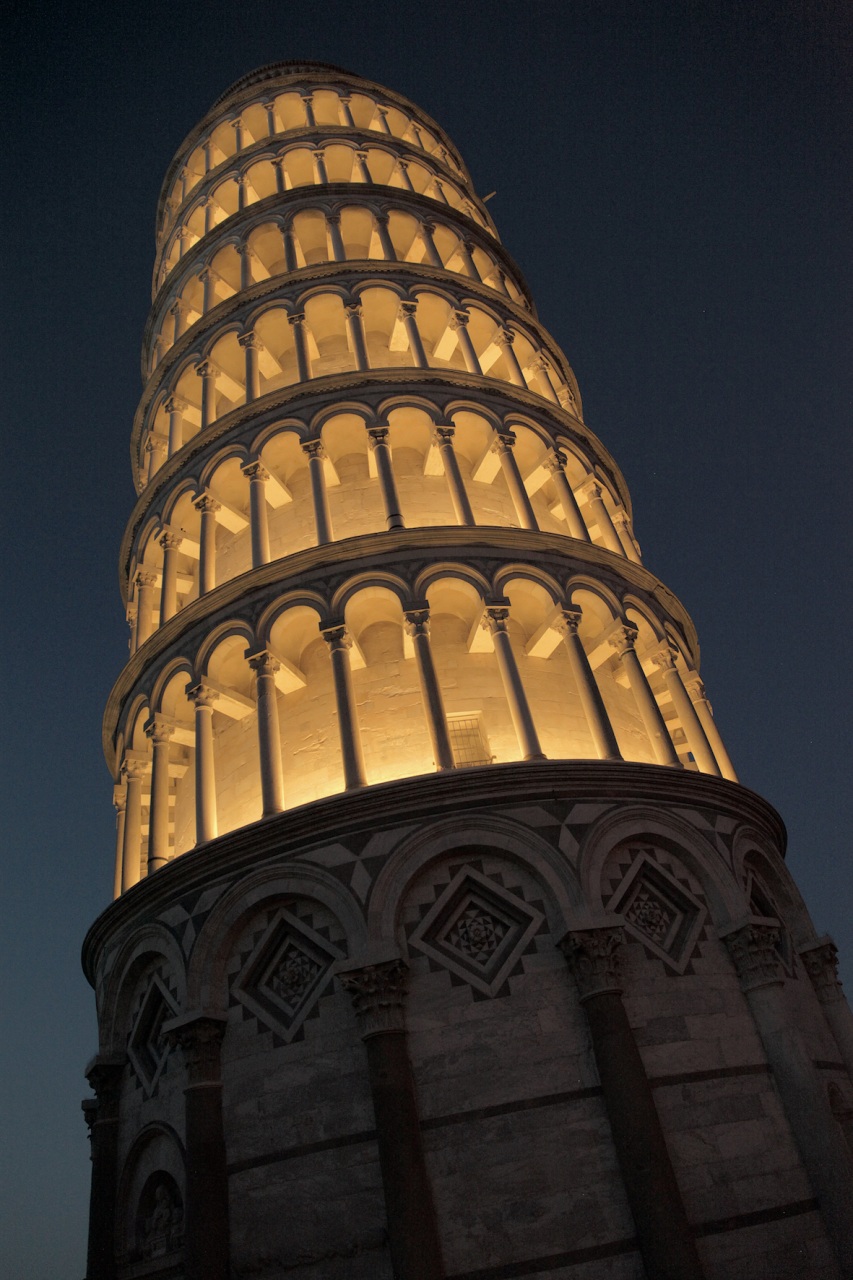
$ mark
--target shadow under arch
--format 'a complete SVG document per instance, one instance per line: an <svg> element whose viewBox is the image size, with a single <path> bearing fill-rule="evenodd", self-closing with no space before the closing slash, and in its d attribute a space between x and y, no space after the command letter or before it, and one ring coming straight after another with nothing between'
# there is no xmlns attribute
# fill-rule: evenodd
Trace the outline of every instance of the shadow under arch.
<svg viewBox="0 0 853 1280"><path fill-rule="evenodd" d="M178 944L167 928L157 922L151 922L133 933L116 956L110 975L105 983L100 1022L101 1031L99 1053L106 1056L123 1056L126 1047L132 998L139 976L153 962L164 959L170 967L177 986L179 1011L183 1008L186 992L186 974L184 957Z"/></svg>

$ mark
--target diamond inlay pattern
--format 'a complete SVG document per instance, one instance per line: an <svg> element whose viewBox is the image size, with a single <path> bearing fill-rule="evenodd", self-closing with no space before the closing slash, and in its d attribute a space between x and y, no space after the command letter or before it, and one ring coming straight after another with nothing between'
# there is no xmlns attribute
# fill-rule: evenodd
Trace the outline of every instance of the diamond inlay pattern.
<svg viewBox="0 0 853 1280"><path fill-rule="evenodd" d="M240 1008L244 1019L254 1018L262 1029L272 1030L276 1044L290 1043L303 1037L305 1020L318 1014L320 998L331 990L333 965L346 955L343 932L337 922L317 904L297 899L273 912L268 912L253 922L253 929L228 967L232 975L231 1004Z"/></svg>
<svg viewBox="0 0 853 1280"><path fill-rule="evenodd" d="M704 924L707 913L687 876L686 870L670 859L668 868L661 865L661 851L643 846L619 851L617 858L607 869L606 879L610 884L610 893L604 898L607 909L624 917L627 929L646 946L649 953L665 961L669 969L681 973L691 972L690 962L696 948L704 936Z"/></svg>
<svg viewBox="0 0 853 1280"><path fill-rule="evenodd" d="M151 971L143 983L135 1007L128 1042L128 1057L137 1081L149 1095L155 1091L170 1052L170 1046L163 1034L163 1024L178 1013L178 1004L176 994L169 986L169 974L160 966Z"/></svg>
<svg viewBox="0 0 853 1280"><path fill-rule="evenodd" d="M520 964L522 956L535 947L534 937L547 928L541 903L532 904L505 886L499 876L485 876L481 870L482 862L454 866L452 878L433 886L433 902L422 906L419 920L408 927L410 950L427 956L431 968L449 969L452 979L465 981L482 997L509 994L508 978L523 971Z"/></svg>

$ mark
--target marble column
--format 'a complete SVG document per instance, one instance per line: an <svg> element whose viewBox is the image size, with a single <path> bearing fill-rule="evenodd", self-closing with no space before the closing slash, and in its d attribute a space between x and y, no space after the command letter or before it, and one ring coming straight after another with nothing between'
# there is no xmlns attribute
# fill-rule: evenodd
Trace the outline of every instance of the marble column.
<svg viewBox="0 0 853 1280"><path fill-rule="evenodd" d="M715 721L710 703L707 698L704 685L699 676L692 672L685 684L687 689L723 777L735 783L739 780Z"/></svg>
<svg viewBox="0 0 853 1280"><path fill-rule="evenodd" d="M332 260L342 262L346 260L346 252L341 232L341 213L326 214L326 220L332 251Z"/></svg>
<svg viewBox="0 0 853 1280"><path fill-rule="evenodd" d="M543 464L552 477L570 536L584 542L590 543L590 537L565 469L568 457L560 450L553 450L546 455Z"/></svg>
<svg viewBox="0 0 853 1280"><path fill-rule="evenodd" d="M315 173L315 182L319 185L327 185L329 180L325 162L325 152L321 147L313 151L312 156Z"/></svg>
<svg viewBox="0 0 853 1280"><path fill-rule="evenodd" d="M260 384L259 355L262 348L260 343L253 331L241 336L238 340L238 344L245 352L245 399L248 404L257 399L261 395Z"/></svg>
<svg viewBox="0 0 853 1280"><path fill-rule="evenodd" d="M627 625L618 627L609 638L609 642L617 653L626 676L656 759L659 764L677 767L681 766L663 717L636 653L634 646L638 633L636 628Z"/></svg>
<svg viewBox="0 0 853 1280"><path fill-rule="evenodd" d="M408 1053L404 1008L407 968L401 959L340 970L340 982L352 998L361 1037L366 1051L384 1193L391 1264L395 1280L445 1280L440 1239L424 1154L413 1074Z"/></svg>
<svg viewBox="0 0 853 1280"><path fill-rule="evenodd" d="M145 733L152 743L152 774L149 819L148 871L149 875L158 870L169 861L169 841L170 743L176 728L160 715L155 715L145 724Z"/></svg>
<svg viewBox="0 0 853 1280"><path fill-rule="evenodd" d="M433 439L437 446L441 458L450 496L457 522L460 526L474 526L476 523L453 444L455 429L452 425L436 426L433 435Z"/></svg>
<svg viewBox="0 0 853 1280"><path fill-rule="evenodd" d="M177 556L183 540L181 536L169 531L165 531L158 540L163 552L162 583L161 592L160 626L164 625L177 611Z"/></svg>
<svg viewBox="0 0 853 1280"><path fill-rule="evenodd" d="M530 530L538 530L538 523L520 473L513 449L516 439L514 433L510 431L497 432L492 451L497 454L518 521L522 528Z"/></svg>
<svg viewBox="0 0 853 1280"><path fill-rule="evenodd" d="M701 1280L703 1273L642 1058L623 1001L616 955L623 939L620 925L571 930L561 942L587 1020L608 1119L625 1190L634 1221L646 1275L654 1280Z"/></svg>
<svg viewBox="0 0 853 1280"><path fill-rule="evenodd" d="M467 312L461 310L454 313L449 323L452 330L456 332L459 346L467 372L482 376L481 366L468 330L469 318Z"/></svg>
<svg viewBox="0 0 853 1280"><path fill-rule="evenodd" d="M221 508L221 504L210 494L204 493L194 500L193 505L200 514L200 525L199 542L200 546L198 588L199 596L204 595L216 587L216 514Z"/></svg>
<svg viewBox="0 0 853 1280"><path fill-rule="evenodd" d="M373 180L368 165L368 154L365 150L360 150L355 153L356 162L361 182L368 184L372 184Z"/></svg>
<svg viewBox="0 0 853 1280"><path fill-rule="evenodd" d="M429 362L422 341L417 323L417 302L404 302L400 304L399 315L405 326L411 351L416 367L424 369L429 367Z"/></svg>
<svg viewBox="0 0 853 1280"><path fill-rule="evenodd" d="M621 760L622 756L599 689L579 635L579 626L582 616L581 610L564 609L559 612L553 624L562 636L586 720L598 757L602 759Z"/></svg>
<svg viewBox="0 0 853 1280"><path fill-rule="evenodd" d="M183 415L187 407L187 402L179 397L172 395L166 401L164 407L169 416L168 454L170 458L183 446Z"/></svg>
<svg viewBox="0 0 853 1280"><path fill-rule="evenodd" d="M216 401L216 383L218 372L209 360L202 360L196 367L196 372L202 381L201 414L201 431L205 430L217 418Z"/></svg>
<svg viewBox="0 0 853 1280"><path fill-rule="evenodd" d="M523 389L527 389L526 381L513 346L515 335L508 327L499 330L494 340L501 349L505 359L510 382Z"/></svg>
<svg viewBox="0 0 853 1280"><path fill-rule="evenodd" d="M389 219L387 214L376 214L375 221L383 255L385 261L397 261L397 256L389 230Z"/></svg>
<svg viewBox="0 0 853 1280"><path fill-rule="evenodd" d="M625 552L607 508L603 500L603 491L598 482L593 479L586 482L584 489L594 522L597 524L605 547L619 556L625 557Z"/></svg>
<svg viewBox="0 0 853 1280"><path fill-rule="evenodd" d="M391 451L388 441L389 429L385 427L368 428L369 447L373 450L382 497L386 515L386 526L388 530L405 527L400 507L400 502L394 478Z"/></svg>
<svg viewBox="0 0 853 1280"><path fill-rule="evenodd" d="M156 574L142 570L137 573L134 580L136 588L137 619L136 630L136 646L137 650L149 637L153 630L153 592L157 582Z"/></svg>
<svg viewBox="0 0 853 1280"><path fill-rule="evenodd" d="M427 221L420 224L420 236L425 252L425 262L429 265L438 269L443 269L444 265L434 240L435 224Z"/></svg>
<svg viewBox="0 0 853 1280"><path fill-rule="evenodd" d="M300 95L305 110L307 127L312 128L316 126L316 122L313 109L313 96L310 94Z"/></svg>
<svg viewBox="0 0 853 1280"><path fill-rule="evenodd" d="M345 319L357 370L366 371L370 368L364 331L362 307L358 304L350 304L345 306Z"/></svg>
<svg viewBox="0 0 853 1280"><path fill-rule="evenodd" d="M297 313L288 316L288 323L292 326L293 332L298 377L298 381L303 382L311 379L311 369L304 326L305 322L305 313Z"/></svg>
<svg viewBox="0 0 853 1280"><path fill-rule="evenodd" d="M672 650L666 644L653 658L662 674L686 738L687 745L700 771L720 778L721 773L694 706L681 679Z"/></svg>
<svg viewBox="0 0 853 1280"><path fill-rule="evenodd" d="M335 626L322 629L322 636L328 645L331 659L345 786L347 790L360 788L366 784L366 777L349 656L352 641L344 626Z"/></svg>
<svg viewBox="0 0 853 1280"><path fill-rule="evenodd" d="M195 790L196 844L202 844L216 838L218 833L213 722L214 705L219 695L203 683L193 686L188 686L186 692L195 709Z"/></svg>
<svg viewBox="0 0 853 1280"><path fill-rule="evenodd" d="M147 483L151 481L167 459L168 451L168 444L167 440L155 433L151 433L146 442L146 451L148 458L146 473Z"/></svg>
<svg viewBox="0 0 853 1280"><path fill-rule="evenodd" d="M320 440L304 442L301 447L307 456L313 509L318 546L333 541L332 528L324 470L325 451Z"/></svg>
<svg viewBox="0 0 853 1280"><path fill-rule="evenodd" d="M96 1058L87 1066L86 1077L96 1096L96 1100L86 1100L83 1109L90 1127L91 1157L92 1162L86 1280L114 1280L117 1274L115 1229L116 1221L116 1195L120 1172L118 1164L119 1109L124 1059Z"/></svg>
<svg viewBox="0 0 853 1280"><path fill-rule="evenodd" d="M269 562L271 558L266 495L266 484L270 474L259 460L242 466L242 471L249 481L251 538L253 567L257 568Z"/></svg>
<svg viewBox="0 0 853 1280"><path fill-rule="evenodd" d="M507 626L509 607L486 604L481 625L489 631L492 637L499 670L515 731L524 761L546 759L541 749L530 709L512 648Z"/></svg>
<svg viewBox="0 0 853 1280"><path fill-rule="evenodd" d="M784 976L778 951L779 929L773 924L752 920L721 932L730 955L772 1071L775 1085L806 1171L819 1202L826 1229L835 1250L842 1280L853 1279L853 1162L843 1134L831 1110L827 1094L800 1035L794 1010L785 999Z"/></svg>
<svg viewBox="0 0 853 1280"><path fill-rule="evenodd" d="M124 760L122 772L126 785L126 796L124 842L122 861L122 892L127 891L140 881L141 874L142 816L142 798L143 782L149 767L149 762L140 760Z"/></svg>
<svg viewBox="0 0 853 1280"><path fill-rule="evenodd" d="M222 1109L221 1045L227 1023L224 1018L190 1015L165 1024L165 1033L182 1048L186 1072L185 1103L186 1187L184 1265L186 1280L230 1280L229 1217L227 1161Z"/></svg>
<svg viewBox="0 0 853 1280"><path fill-rule="evenodd" d="M455 764L451 747L447 720L438 678L433 659L429 633L429 606L404 610L404 626L408 635L412 638L422 698L436 769L440 771L454 768Z"/></svg>
<svg viewBox="0 0 853 1280"><path fill-rule="evenodd" d="M283 770L281 756L280 733L275 675L281 663L265 649L253 654L247 654L247 659L256 676L257 702L257 720L263 812L264 818L284 810Z"/></svg>
<svg viewBox="0 0 853 1280"><path fill-rule="evenodd" d="M350 95L339 95L339 101L343 117L343 122L344 126L352 129L356 128L355 120L352 114L351 105L352 100Z"/></svg>
<svg viewBox="0 0 853 1280"><path fill-rule="evenodd" d="M113 895L114 900L120 896L122 887L122 877L126 814L127 792L126 784L113 786L113 803L116 814L116 844Z"/></svg>
<svg viewBox="0 0 853 1280"><path fill-rule="evenodd" d="M617 509L613 518L614 525L626 556L635 563L640 564L641 559L628 515L624 509Z"/></svg>

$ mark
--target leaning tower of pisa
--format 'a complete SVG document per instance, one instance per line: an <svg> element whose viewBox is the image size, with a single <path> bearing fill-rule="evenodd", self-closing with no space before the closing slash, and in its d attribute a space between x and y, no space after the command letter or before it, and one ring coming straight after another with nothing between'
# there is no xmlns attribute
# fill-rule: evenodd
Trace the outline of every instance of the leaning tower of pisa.
<svg viewBox="0 0 853 1280"><path fill-rule="evenodd" d="M321 62L268 65L231 86L181 145L167 173L158 210L152 306L142 348L143 393L130 438L136 499L120 550L120 578L131 634L128 659L110 695L103 731L117 814L114 899L85 938L84 969L97 994L100 1044L87 1072L93 1164L87 1280L483 1280L547 1276L559 1280L827 1280L853 1276L851 1169L853 1030L829 938L817 936L783 861L785 832L773 808L738 782L700 678L697 636L685 608L641 560L627 487L616 462L585 422L579 389L453 144L436 123L397 93Z"/></svg>

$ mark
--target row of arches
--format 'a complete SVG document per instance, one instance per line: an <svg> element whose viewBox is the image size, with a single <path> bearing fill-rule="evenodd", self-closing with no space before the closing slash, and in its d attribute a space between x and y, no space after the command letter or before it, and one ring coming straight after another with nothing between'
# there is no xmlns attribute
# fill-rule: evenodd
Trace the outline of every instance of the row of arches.
<svg viewBox="0 0 853 1280"><path fill-rule="evenodd" d="M161 659L147 664L144 691L127 692L115 734L117 777L125 809L116 874L125 889L184 850L267 815L345 790L433 771L523 759L627 759L734 776L684 637L643 598L626 591L621 595L580 574L562 585L549 574L529 566L504 566L488 580L478 568L439 564L409 580L387 573L356 574L329 598L312 589L272 595L253 624L263 602L246 593L233 618L192 628Z"/></svg>
<svg viewBox="0 0 853 1280"><path fill-rule="evenodd" d="M132 653L157 628L193 601L241 573L314 546L391 529L440 526L524 528L576 538L638 563L641 559L629 517L614 486L575 442L551 435L531 419L512 413L499 420L468 408L457 408L444 419L435 409L411 404L388 406L381 420L358 406L332 412L312 427L296 420L269 427L244 444L228 442L193 472L159 494L127 549Z"/></svg>
<svg viewBox="0 0 853 1280"><path fill-rule="evenodd" d="M181 204L210 171L241 151L278 134L309 128L337 127L352 128L395 138L438 158L444 165L464 178L461 167L455 157L430 129L397 106L380 102L364 92L353 92L343 88L311 88L307 86L285 92L269 92L257 101L244 104L201 136L178 171L166 197L163 221L167 227Z"/></svg>
<svg viewBox="0 0 853 1280"><path fill-rule="evenodd" d="M373 260L424 264L464 276L485 285L529 310L528 302L492 252L466 238L443 218L373 205L332 202L323 208L303 208L291 216L260 221L220 246L207 259L194 259L191 269L175 287L173 295L162 303L161 320L152 337L151 371L176 341L214 306L250 286L273 277L324 263Z"/></svg>
<svg viewBox="0 0 853 1280"><path fill-rule="evenodd" d="M386 187L425 196L441 205L461 212L481 227L488 228L487 218L460 185L426 164L386 146L368 145L362 149L355 143L333 140L313 147L297 141L277 154L247 157L242 164L236 162L213 180L210 191L189 203L164 242L155 276L157 289L190 248L233 215L262 200L306 186L350 183Z"/></svg>
<svg viewBox="0 0 853 1280"><path fill-rule="evenodd" d="M533 393L558 406L573 410L577 404L556 349L547 345L540 333L502 315L497 309L428 284L406 288L367 280L348 289L321 283L294 297L262 301L239 319L227 322L185 354L164 377L161 390L150 406L140 436L139 485L153 478L160 466L191 438L237 408L278 390L324 376L384 369L447 369L495 380Z"/></svg>

